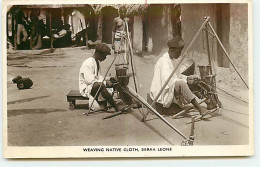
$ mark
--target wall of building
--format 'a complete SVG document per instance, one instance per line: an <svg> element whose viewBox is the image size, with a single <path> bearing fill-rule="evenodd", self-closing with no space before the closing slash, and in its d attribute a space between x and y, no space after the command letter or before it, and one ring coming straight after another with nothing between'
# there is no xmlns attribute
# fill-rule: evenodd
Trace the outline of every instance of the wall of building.
<svg viewBox="0 0 260 173"><path fill-rule="evenodd" d="M230 32L230 4L216 4L216 30L217 34L223 45L228 53L230 53L230 44L229 40ZM224 53L223 49L218 43L217 45L217 60L218 66L223 67L230 67L230 63L225 54Z"/></svg>
<svg viewBox="0 0 260 173"><path fill-rule="evenodd" d="M108 44L111 44L112 42L112 34L113 22L116 17L118 17L118 10L113 7L109 6L106 6L108 7L104 7L101 11L102 15L102 41Z"/></svg>
<svg viewBox="0 0 260 173"><path fill-rule="evenodd" d="M246 81L248 80L248 15L247 4L181 4L182 13L181 17L182 21L182 35L186 44L184 50L186 50L189 44L200 27L204 20L203 17L206 16L210 16L210 22L219 37L225 48L230 55L232 61L233 61L239 72ZM210 49L211 55L214 60L214 64L219 67L215 70L218 72L217 78L224 82L233 86L244 87L244 85L242 81L236 73L225 55L222 49L218 44L214 38L209 34ZM208 64L205 40L205 35L200 34L197 40L188 53L188 58L194 58L197 64L195 65L204 65ZM228 73L226 69L223 69L228 67Z"/></svg>
<svg viewBox="0 0 260 173"><path fill-rule="evenodd" d="M147 25L147 34L145 38L147 39L147 48L148 52L151 52L157 54L161 52L161 50L167 46L167 40L171 38L172 36L172 29L170 17L171 13L170 9L170 5L159 5L153 4L155 5L150 5L147 9L147 16L146 21L143 22Z"/></svg>
<svg viewBox="0 0 260 173"><path fill-rule="evenodd" d="M100 15L96 15L95 22L96 26L97 40L102 40L102 16Z"/></svg>
<svg viewBox="0 0 260 173"><path fill-rule="evenodd" d="M133 39L133 49L137 51L142 51L143 35L143 28L142 17L140 16L134 16L133 29L133 35L132 33Z"/></svg>
<svg viewBox="0 0 260 173"><path fill-rule="evenodd" d="M129 30L131 33L131 37L133 45L133 49L136 51L140 51L144 50L155 54L159 54L163 49L163 48L167 47L167 40L171 38L173 34L172 30L172 20L171 5L160 5L154 4L149 6L147 9L147 13L142 15L144 16L134 15L129 16ZM107 43L111 43L113 19L118 16L116 9L110 6L108 7L104 7L101 11L101 15L97 15L95 20L97 39Z"/></svg>
<svg viewBox="0 0 260 173"><path fill-rule="evenodd" d="M214 28L216 29L216 5L214 4L181 4L181 18L182 32L182 36L185 42L185 44L184 51L185 51L198 31L202 24L205 21L204 17L206 16L210 16L210 21ZM197 63L196 65L208 65L208 61L207 52L206 46L205 33L200 32L199 36L198 37L188 53L188 57L190 58L194 58ZM216 53L217 49L215 40L210 34L209 36L209 45L212 59L213 58L215 62L216 60Z"/></svg>
<svg viewBox="0 0 260 173"><path fill-rule="evenodd" d="M247 4L231 4L230 7L230 11L231 15L230 20L230 30L231 30L229 39L230 45L230 54L231 58L241 74L245 79L247 82L248 78L248 49L248 15Z"/></svg>

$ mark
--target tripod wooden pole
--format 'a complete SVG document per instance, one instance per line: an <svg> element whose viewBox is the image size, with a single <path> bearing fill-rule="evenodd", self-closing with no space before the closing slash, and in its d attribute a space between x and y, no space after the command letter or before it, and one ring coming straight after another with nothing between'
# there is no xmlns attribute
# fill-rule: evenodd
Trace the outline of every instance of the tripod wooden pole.
<svg viewBox="0 0 260 173"><path fill-rule="evenodd" d="M125 21L126 29L128 41L129 46L130 50L131 66L133 74L133 78L136 92L138 93L138 85L136 81L136 75L133 62L133 53L132 46L129 33L128 24L126 20Z"/></svg>
<svg viewBox="0 0 260 173"><path fill-rule="evenodd" d="M187 53L190 49L192 45L193 45L199 34L205 25L206 24L207 24L210 18L211 17L206 17L205 21L203 23L195 35L193 39L188 47L183 54L182 58L181 59L168 78L160 90L157 95L154 99L151 105L152 106L153 106L161 95L163 91L168 84L172 77L175 73L183 61L186 56ZM145 121L147 116L149 115L147 113L145 116L144 114L143 121Z"/></svg>
<svg viewBox="0 0 260 173"><path fill-rule="evenodd" d="M226 55L226 56L233 67L241 79L248 89L249 89L248 85L247 84L238 71L234 64L231 60L229 55L221 42L215 31L210 22L209 21L209 25L212 31L217 39L218 42Z"/></svg>
<svg viewBox="0 0 260 173"><path fill-rule="evenodd" d="M208 26L208 24L206 24L205 27L206 31L205 29L206 41L206 45L208 58L208 62L210 66L210 75L212 75L213 74L212 69L211 59L209 45L208 30L207 32Z"/></svg>
<svg viewBox="0 0 260 173"><path fill-rule="evenodd" d="M54 52L53 45L54 37L53 39L52 25L52 9L50 9L49 12L49 16L50 22L49 20L50 30L50 53L53 53Z"/></svg>
<svg viewBox="0 0 260 173"><path fill-rule="evenodd" d="M122 87L126 93L128 93L130 95L151 111L160 119L176 132L180 135L185 139L189 139L175 127L171 124L150 105L137 93L132 89L129 86L128 89L126 89Z"/></svg>
<svg viewBox="0 0 260 173"><path fill-rule="evenodd" d="M211 60L213 59L212 58L210 54L209 42L208 31L209 33L208 28L209 22L205 25L205 29L206 41L207 47L208 61L210 68L209 67L210 72L209 70L210 75L213 75L212 64L213 63L215 62ZM219 106L220 107L221 107L221 103L217 95L218 94L214 94L214 96ZM214 77L212 79L214 88L216 88L216 81Z"/></svg>

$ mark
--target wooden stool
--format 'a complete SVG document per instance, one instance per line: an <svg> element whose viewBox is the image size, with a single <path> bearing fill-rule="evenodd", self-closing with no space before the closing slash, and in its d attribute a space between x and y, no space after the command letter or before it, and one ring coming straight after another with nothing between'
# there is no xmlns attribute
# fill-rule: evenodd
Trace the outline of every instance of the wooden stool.
<svg viewBox="0 0 260 173"><path fill-rule="evenodd" d="M70 110L74 110L75 108L76 100L89 100L89 98L85 97L82 96L78 90L72 90L66 95L67 97L67 102L69 102L69 108Z"/></svg>

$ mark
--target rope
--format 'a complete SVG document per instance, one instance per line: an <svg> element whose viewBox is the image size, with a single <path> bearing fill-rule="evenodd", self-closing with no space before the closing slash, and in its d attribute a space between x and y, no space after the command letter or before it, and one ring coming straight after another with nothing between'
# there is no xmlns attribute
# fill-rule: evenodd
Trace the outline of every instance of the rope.
<svg viewBox="0 0 260 173"><path fill-rule="evenodd" d="M228 95L238 100L246 103L249 103L239 98L238 97L231 94L226 91L225 90L218 87L216 88L222 91L225 92L223 93L219 93L216 89L205 83L206 82L201 81L201 82L209 87L219 94L220 94L224 95L224 94L225 93L226 96L227 94Z"/></svg>

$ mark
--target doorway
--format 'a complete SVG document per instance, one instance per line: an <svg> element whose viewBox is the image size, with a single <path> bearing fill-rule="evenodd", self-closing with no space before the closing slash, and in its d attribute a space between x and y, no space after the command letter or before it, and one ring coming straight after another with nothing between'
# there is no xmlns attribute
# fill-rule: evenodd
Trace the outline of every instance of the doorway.
<svg viewBox="0 0 260 173"><path fill-rule="evenodd" d="M108 7L104 7L101 11L102 15L102 42L104 42L108 44L111 44L112 42L112 30L114 18L118 17L119 16L118 11L118 10L113 7L109 6Z"/></svg>
<svg viewBox="0 0 260 173"><path fill-rule="evenodd" d="M216 7L216 17L217 23L216 21L217 27L217 33L223 45L229 54L230 48L229 38L230 32L230 4L217 4ZM217 55L218 65L221 67L225 67L229 68L230 64L230 63L227 58L226 58L222 48L221 48L219 44L217 46Z"/></svg>

